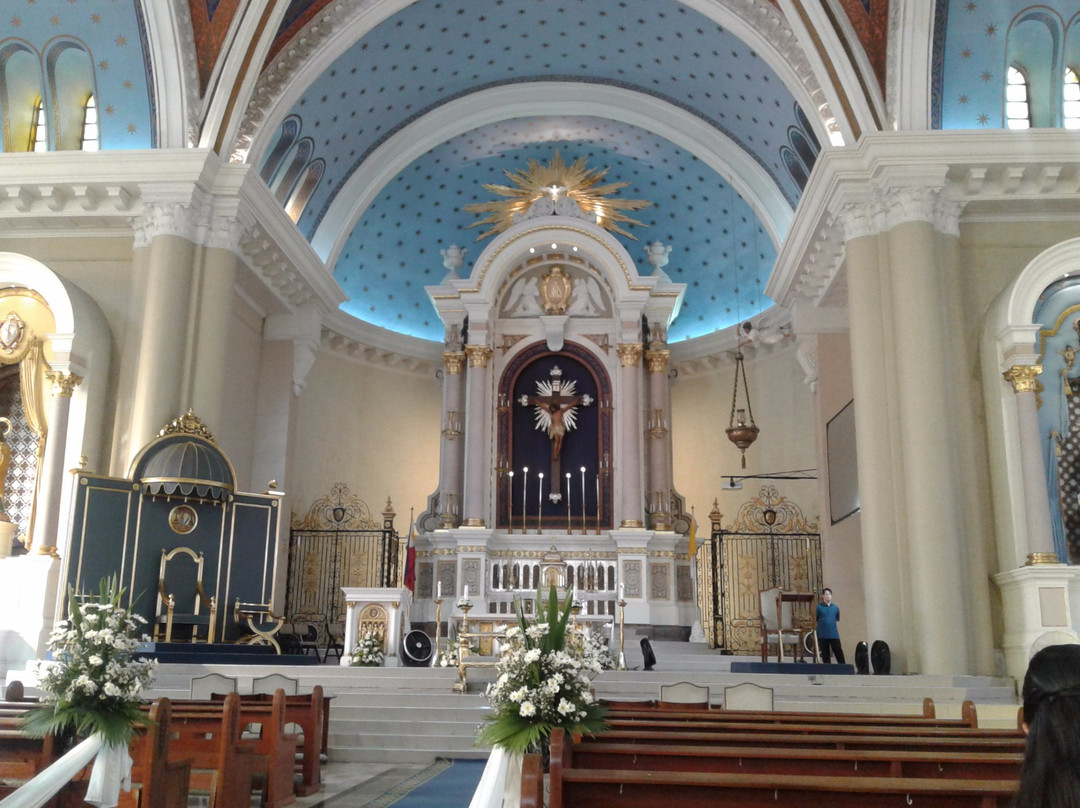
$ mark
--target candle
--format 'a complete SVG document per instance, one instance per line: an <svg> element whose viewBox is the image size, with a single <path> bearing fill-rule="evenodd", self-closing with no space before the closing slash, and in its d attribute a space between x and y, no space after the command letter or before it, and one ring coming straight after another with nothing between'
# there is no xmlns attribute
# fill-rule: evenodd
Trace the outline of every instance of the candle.
<svg viewBox="0 0 1080 808"><path fill-rule="evenodd" d="M526 531L526 504L527 486L528 468L527 466L523 468L524 477L523 478L522 507L522 529L523 535Z"/></svg>
<svg viewBox="0 0 1080 808"><path fill-rule="evenodd" d="M620 581L619 586L619 600L625 600L625 592L624 583Z"/></svg>
<svg viewBox="0 0 1080 808"><path fill-rule="evenodd" d="M438 581L437 584L437 595L436 595L438 599L441 599L442 597L441 581Z"/></svg>
<svg viewBox="0 0 1080 808"><path fill-rule="evenodd" d="M566 496L567 518L567 530L568 534L572 532L571 521L571 499L570 495L571 483L571 473L567 472L565 475L566 481Z"/></svg>
<svg viewBox="0 0 1080 808"><path fill-rule="evenodd" d="M585 478L586 466L580 467L581 475L582 497L581 507L582 521L582 531L584 534L586 527L586 505L585 501L586 497L586 482Z"/></svg>
<svg viewBox="0 0 1080 808"><path fill-rule="evenodd" d="M507 526L509 534L513 532L512 519L512 492L514 472L515 471L511 470L508 473L509 481L507 497L507 515L508 519Z"/></svg>
<svg viewBox="0 0 1080 808"><path fill-rule="evenodd" d="M469 594L469 588L468 584L465 584L464 589L464 599L468 600Z"/></svg>
<svg viewBox="0 0 1080 808"><path fill-rule="evenodd" d="M538 517L537 528L539 534L542 529L542 504L543 500L542 487L544 476L544 472L539 472L538 495Z"/></svg>

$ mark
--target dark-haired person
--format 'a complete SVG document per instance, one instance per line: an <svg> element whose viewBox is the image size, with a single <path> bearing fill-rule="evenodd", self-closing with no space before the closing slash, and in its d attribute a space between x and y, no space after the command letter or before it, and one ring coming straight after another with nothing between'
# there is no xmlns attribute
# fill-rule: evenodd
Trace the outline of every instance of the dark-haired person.
<svg viewBox="0 0 1080 808"><path fill-rule="evenodd" d="M1013 808L1080 808L1080 645L1056 645L1043 648L1031 658L1023 685L1023 726L1027 739L1019 790Z"/></svg>
<svg viewBox="0 0 1080 808"><path fill-rule="evenodd" d="M823 663L831 664L831 656L834 651L837 663L844 664L845 658L839 636L837 625L840 617L838 606L832 601L832 589L824 588L821 594L822 602L816 606L816 635Z"/></svg>

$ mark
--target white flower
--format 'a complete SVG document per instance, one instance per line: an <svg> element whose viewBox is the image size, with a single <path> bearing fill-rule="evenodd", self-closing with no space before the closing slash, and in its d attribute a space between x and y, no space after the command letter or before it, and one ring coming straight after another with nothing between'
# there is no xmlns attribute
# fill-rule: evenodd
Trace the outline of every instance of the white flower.
<svg viewBox="0 0 1080 808"><path fill-rule="evenodd" d="M559 713L565 716L576 712L576 708L574 704L565 698L562 698L557 708Z"/></svg>
<svg viewBox="0 0 1080 808"><path fill-rule="evenodd" d="M540 659L541 651L538 649L531 649L525 653L524 657L524 661L530 664L536 662Z"/></svg>
<svg viewBox="0 0 1080 808"><path fill-rule="evenodd" d="M508 698L514 702L523 702L528 693L528 688L522 687L510 693Z"/></svg>
<svg viewBox="0 0 1080 808"><path fill-rule="evenodd" d="M88 663L94 666L98 666L102 665L104 661L100 655L94 654L88 658Z"/></svg>
<svg viewBox="0 0 1080 808"><path fill-rule="evenodd" d="M523 701L519 708L519 714L524 717L530 717L536 715L536 706L531 702L527 701Z"/></svg>

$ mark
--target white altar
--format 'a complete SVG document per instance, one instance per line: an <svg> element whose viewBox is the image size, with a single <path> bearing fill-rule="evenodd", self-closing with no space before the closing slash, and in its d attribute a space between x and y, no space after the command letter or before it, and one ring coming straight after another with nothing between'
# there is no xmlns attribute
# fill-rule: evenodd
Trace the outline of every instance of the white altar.
<svg viewBox="0 0 1080 808"><path fill-rule="evenodd" d="M412 599L410 590L403 588L342 587L347 609L345 625L344 652L339 663L343 666L349 666L360 632L381 631L384 638L385 666L394 667L401 665L400 657L404 630L409 626Z"/></svg>

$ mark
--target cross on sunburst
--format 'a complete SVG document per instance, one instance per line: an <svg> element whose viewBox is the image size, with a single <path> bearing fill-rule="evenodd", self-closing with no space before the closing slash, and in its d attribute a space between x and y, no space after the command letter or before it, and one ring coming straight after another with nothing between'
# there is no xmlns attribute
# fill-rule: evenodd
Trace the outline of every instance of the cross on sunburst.
<svg viewBox="0 0 1080 808"><path fill-rule="evenodd" d="M623 228L622 224L645 225L626 215L623 211L636 211L651 205L648 200L614 198L610 196L630 184L624 181L598 185L610 169L586 169L585 157L580 157L568 167L557 150L550 162L545 165L530 157L527 169L504 173L514 186L483 184L486 190L507 198L489 202L468 204L463 207L466 212L488 214L484 219L474 223L471 227L491 225L489 229L477 237L477 241L504 231L513 225L515 216L525 214L534 203L546 196L556 201L560 196L573 200L584 212L595 216L597 224L607 230L637 239Z"/></svg>

